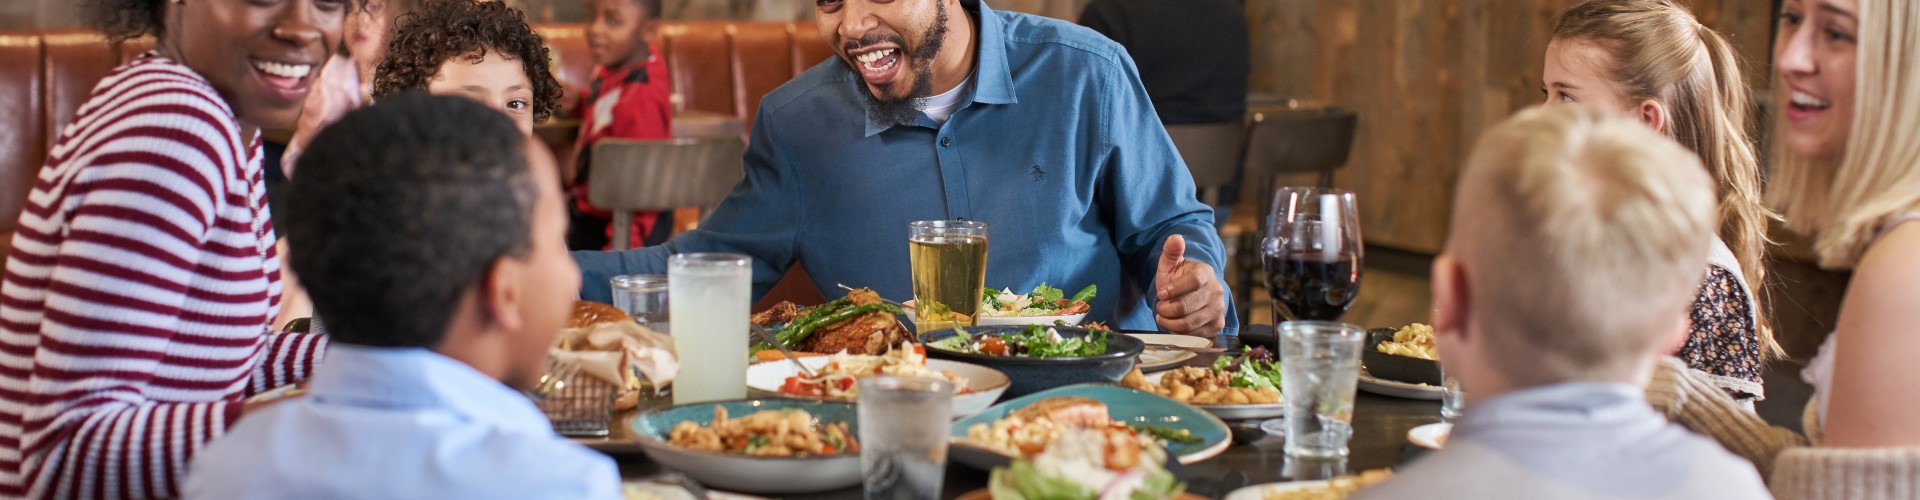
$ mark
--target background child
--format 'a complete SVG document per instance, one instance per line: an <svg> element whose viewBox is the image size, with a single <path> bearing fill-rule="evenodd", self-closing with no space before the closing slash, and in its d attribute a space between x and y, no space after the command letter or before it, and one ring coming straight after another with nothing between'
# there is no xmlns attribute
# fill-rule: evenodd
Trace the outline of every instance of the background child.
<svg viewBox="0 0 1920 500"><path fill-rule="evenodd" d="M1771 498L1752 464L1670 422L1646 403L1641 388L1666 348L1685 340L1690 302L1706 263L1716 224L1714 185L1695 154L1615 111L1579 105L1530 109L1485 134L1468 160L1455 199L1453 231L1445 251L1433 264L1434 332L1447 369L1466 386L1468 405L1444 449L1418 460L1387 481L1353 498L1579 498L1718 499Z"/></svg>
<svg viewBox="0 0 1920 500"><path fill-rule="evenodd" d="M425 89L435 94L458 95L476 99L508 115L525 135L531 136L533 124L545 122L556 110L563 88L550 72L549 52L539 35L525 21L523 13L501 2L476 2L469 0L431 0L418 11L401 17L391 36L387 56L380 64L374 79L374 100L414 89Z"/></svg>
<svg viewBox="0 0 1920 500"><path fill-rule="evenodd" d="M648 43L657 33L661 0L589 0L588 42L590 54L596 66L593 80L578 106L583 120L570 178L575 199L569 245L573 249L594 250L607 248L611 234L611 213L588 204L586 197L591 147L602 138L665 139L671 137L672 106L670 80L664 59L655 54ZM635 214L630 245L635 248L664 241L671 233L671 212L643 212Z"/></svg>

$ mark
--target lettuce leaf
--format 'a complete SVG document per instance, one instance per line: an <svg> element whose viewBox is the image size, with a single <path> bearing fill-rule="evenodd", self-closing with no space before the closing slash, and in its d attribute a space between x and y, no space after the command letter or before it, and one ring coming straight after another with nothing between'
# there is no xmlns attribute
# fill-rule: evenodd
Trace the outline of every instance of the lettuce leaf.
<svg viewBox="0 0 1920 500"><path fill-rule="evenodd" d="M1049 476L1041 472L1026 460L1016 460L1008 467L991 470L989 481L989 491L995 500L1060 500L1093 499L1098 493L1066 479Z"/></svg>

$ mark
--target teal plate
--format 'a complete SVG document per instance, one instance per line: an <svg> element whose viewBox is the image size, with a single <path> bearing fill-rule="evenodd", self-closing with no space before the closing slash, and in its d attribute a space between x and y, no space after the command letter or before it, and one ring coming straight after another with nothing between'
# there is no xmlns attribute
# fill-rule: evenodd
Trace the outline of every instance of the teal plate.
<svg viewBox="0 0 1920 500"><path fill-rule="evenodd" d="M680 422L692 422L705 426L713 421L715 405L725 407L730 418L739 418L760 411L792 408L806 411L821 423L849 423L851 432L858 436L856 407L848 403L784 399L752 399L689 404L648 410L631 419L631 427L644 453L664 467L678 471L709 487L725 490L765 494L799 494L835 490L860 484L860 455L856 453L798 458L754 457L737 454L690 450L666 443L672 428Z"/></svg>
<svg viewBox="0 0 1920 500"><path fill-rule="evenodd" d="M1014 411L1044 399L1066 396L1086 397L1106 404L1110 418L1124 423L1149 425L1178 430L1183 429L1202 440L1198 443L1168 443L1168 452L1182 464L1191 464L1217 456L1229 447L1231 433L1225 423L1215 416L1192 406L1164 397L1128 388L1102 384L1082 384L1051 389L1010 400L991 407L983 412L955 422L951 429L950 459L985 470L1008 464L1013 457L987 448L968 444L966 440L968 428L976 424L990 425Z"/></svg>

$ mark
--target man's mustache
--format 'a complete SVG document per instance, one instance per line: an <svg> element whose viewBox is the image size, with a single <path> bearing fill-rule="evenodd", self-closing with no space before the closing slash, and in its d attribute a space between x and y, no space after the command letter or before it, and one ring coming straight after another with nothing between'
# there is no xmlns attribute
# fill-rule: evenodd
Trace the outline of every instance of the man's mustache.
<svg viewBox="0 0 1920 500"><path fill-rule="evenodd" d="M896 35L890 35L870 34L859 39L846 41L843 45L843 51L849 53L864 47L874 45L885 43L891 43L904 49L906 45L903 37Z"/></svg>

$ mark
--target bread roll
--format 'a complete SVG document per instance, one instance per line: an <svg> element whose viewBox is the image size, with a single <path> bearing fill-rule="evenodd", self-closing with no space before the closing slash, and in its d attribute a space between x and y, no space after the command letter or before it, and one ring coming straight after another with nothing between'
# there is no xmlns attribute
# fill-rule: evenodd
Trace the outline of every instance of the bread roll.
<svg viewBox="0 0 1920 500"><path fill-rule="evenodd" d="M631 322L635 321L632 317L614 306L602 303L587 301L577 301L571 317L565 326L567 328L586 328L597 324L611 322Z"/></svg>

